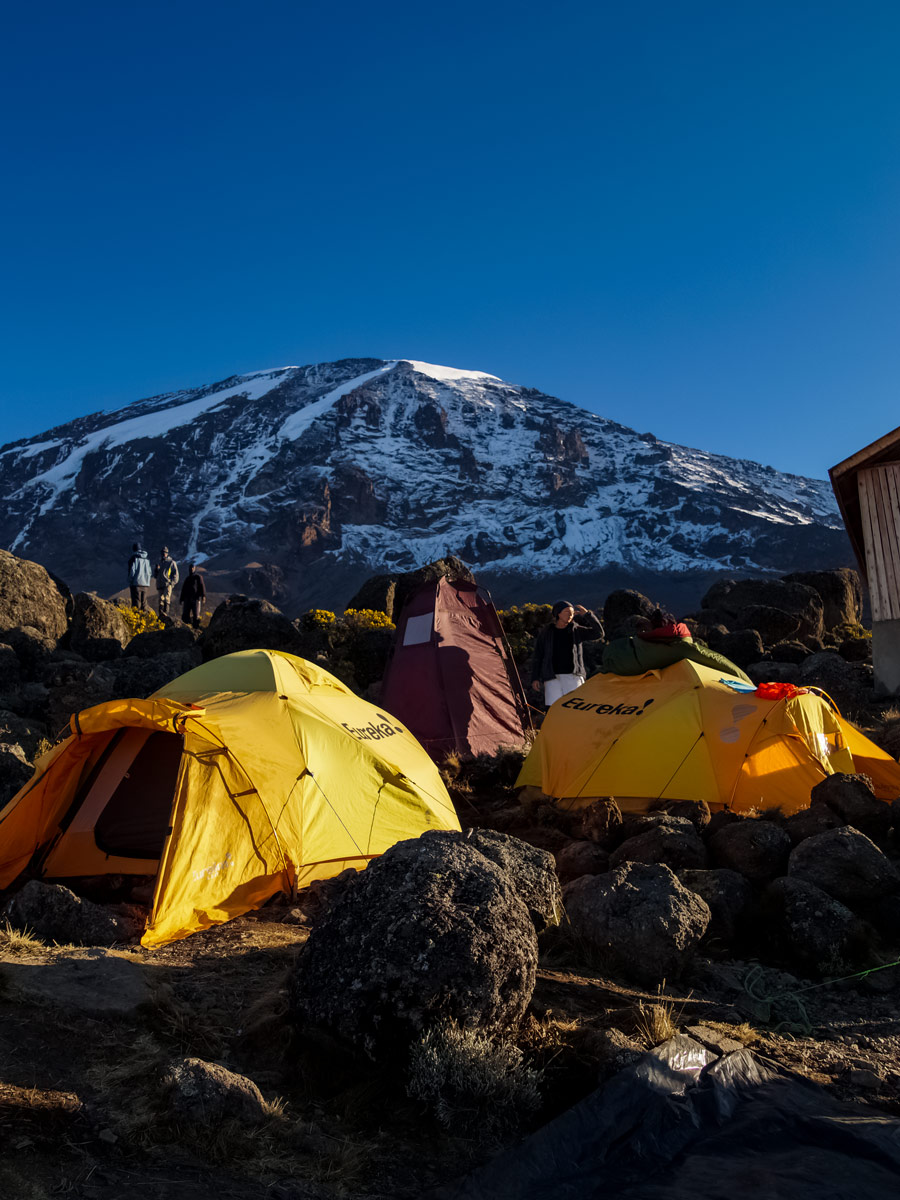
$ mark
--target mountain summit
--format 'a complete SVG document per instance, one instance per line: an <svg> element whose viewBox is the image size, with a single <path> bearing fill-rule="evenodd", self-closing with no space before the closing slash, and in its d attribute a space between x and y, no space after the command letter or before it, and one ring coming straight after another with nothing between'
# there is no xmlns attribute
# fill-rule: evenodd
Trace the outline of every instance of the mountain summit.
<svg viewBox="0 0 900 1200"><path fill-rule="evenodd" d="M340 602L370 573L407 570L452 551L467 561L506 598L535 595L534 580L582 580L604 573L626 584L647 575L783 572L849 562L849 549L828 483L663 442L533 389L508 383L492 375L409 360L347 359L336 362L262 371L139 401L113 412L95 413L0 449L0 545L48 565L76 587L112 591L124 585L124 564L133 541L169 545L177 558L193 558L231 576L249 564L272 564L283 571L289 597L296 603Z"/></svg>

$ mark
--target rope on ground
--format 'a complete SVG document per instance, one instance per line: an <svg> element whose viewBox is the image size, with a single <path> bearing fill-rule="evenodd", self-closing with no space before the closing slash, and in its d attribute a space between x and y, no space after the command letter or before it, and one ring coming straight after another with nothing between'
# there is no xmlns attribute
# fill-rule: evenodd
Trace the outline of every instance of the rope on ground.
<svg viewBox="0 0 900 1200"><path fill-rule="evenodd" d="M744 977L743 984L744 990L753 1001L771 1006L780 1001L791 1001L796 1007L800 1020L796 1022L786 1020L778 1022L773 1028L773 1032L799 1033L809 1037L814 1029L804 1004L799 998L801 994L814 990L855 979L861 979L880 971L900 966L900 959L892 962L869 968L847 975L807 985L803 987L769 995L762 992L759 985L764 981L765 975L761 965L755 964L749 968Z"/></svg>

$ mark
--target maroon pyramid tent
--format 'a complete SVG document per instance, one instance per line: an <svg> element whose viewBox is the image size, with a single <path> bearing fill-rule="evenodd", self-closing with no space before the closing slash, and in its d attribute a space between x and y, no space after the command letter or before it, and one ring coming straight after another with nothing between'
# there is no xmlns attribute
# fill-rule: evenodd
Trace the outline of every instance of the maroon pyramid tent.
<svg viewBox="0 0 900 1200"><path fill-rule="evenodd" d="M405 606L399 618L393 655L384 678L381 705L403 722L436 760L454 751L463 754L495 753L501 746L522 745L531 726L529 711L522 685L489 593L475 583L442 579L421 587Z"/></svg>

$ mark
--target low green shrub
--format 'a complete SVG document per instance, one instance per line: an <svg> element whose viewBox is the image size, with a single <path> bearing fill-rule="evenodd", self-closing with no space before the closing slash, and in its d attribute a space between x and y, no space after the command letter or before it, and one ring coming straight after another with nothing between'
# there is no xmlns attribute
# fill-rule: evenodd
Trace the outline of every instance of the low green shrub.
<svg viewBox="0 0 900 1200"><path fill-rule="evenodd" d="M495 1043L483 1035L450 1022L430 1029L411 1051L407 1091L410 1096L423 1102L440 1124L457 1135L491 1143L503 1141L539 1110L541 1102L539 1087L541 1072L527 1065L521 1050L510 1042Z"/></svg>

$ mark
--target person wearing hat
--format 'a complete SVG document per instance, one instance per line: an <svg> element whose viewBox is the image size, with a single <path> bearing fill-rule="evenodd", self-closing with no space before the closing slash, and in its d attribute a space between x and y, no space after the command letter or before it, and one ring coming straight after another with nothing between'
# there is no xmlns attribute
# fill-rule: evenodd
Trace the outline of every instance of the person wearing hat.
<svg viewBox="0 0 900 1200"><path fill-rule="evenodd" d="M152 579L152 573L147 552L138 543L134 543L131 556L128 561L128 581L132 606L143 611L147 610L147 591Z"/></svg>
<svg viewBox="0 0 900 1200"><path fill-rule="evenodd" d="M550 623L537 635L531 667L532 689L539 691L543 689L545 703L548 707L563 696L581 686L585 681L585 673L582 643L603 637L603 624L596 615L580 605L574 605L565 599L553 605Z"/></svg>
<svg viewBox="0 0 900 1200"><path fill-rule="evenodd" d="M156 580L156 586L159 594L158 607L160 619L167 614L173 590L179 579L178 567L174 560L170 557L168 547L164 546L161 551L160 558L155 567L153 573Z"/></svg>

